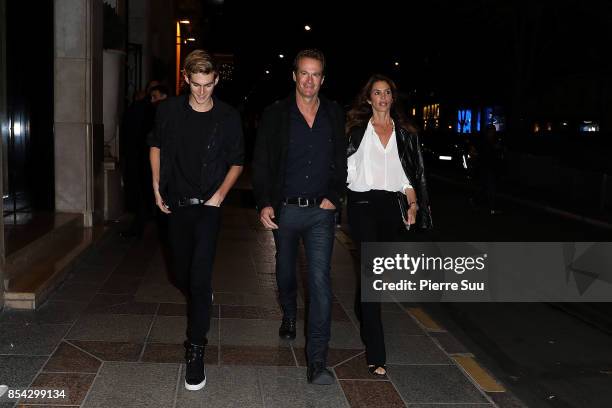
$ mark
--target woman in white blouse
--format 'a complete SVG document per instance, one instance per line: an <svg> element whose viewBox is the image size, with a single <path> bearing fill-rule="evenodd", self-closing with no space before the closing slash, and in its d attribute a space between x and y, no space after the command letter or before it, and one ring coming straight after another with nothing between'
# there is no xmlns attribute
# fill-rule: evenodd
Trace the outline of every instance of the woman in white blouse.
<svg viewBox="0 0 612 408"><path fill-rule="evenodd" d="M416 130L395 106L397 88L391 79L379 74L372 76L362 89L347 117L348 151L348 215L352 238L357 248L361 248L361 242L388 242L399 241L406 230L416 223L418 227L427 229L432 227L422 156ZM366 347L366 357L370 373L376 376L385 376L386 355L380 302L362 302L357 298L356 305L361 324L361 335ZM406 195L408 206L405 213L400 209L398 202L398 192Z"/></svg>

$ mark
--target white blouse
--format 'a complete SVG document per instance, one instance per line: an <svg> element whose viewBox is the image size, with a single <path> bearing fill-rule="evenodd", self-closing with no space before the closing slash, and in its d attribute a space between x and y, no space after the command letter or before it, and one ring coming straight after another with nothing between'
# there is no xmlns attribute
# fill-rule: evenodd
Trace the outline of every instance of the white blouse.
<svg viewBox="0 0 612 408"><path fill-rule="evenodd" d="M405 192L405 189L412 187L402 167L397 147L395 125L386 147L383 146L370 120L367 127L359 148L355 153L348 157L348 175L347 179L348 187L351 191L362 192L373 190L399 191Z"/></svg>

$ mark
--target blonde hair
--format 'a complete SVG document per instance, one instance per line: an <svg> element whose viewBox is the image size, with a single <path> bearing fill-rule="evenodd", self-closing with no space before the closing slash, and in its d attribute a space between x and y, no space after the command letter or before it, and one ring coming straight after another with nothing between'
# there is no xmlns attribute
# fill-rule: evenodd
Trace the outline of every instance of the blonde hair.
<svg viewBox="0 0 612 408"><path fill-rule="evenodd" d="M211 55L205 50L197 49L188 54L184 61L183 74L189 78L194 74L202 73L203 74L207 74L214 73L214 78L216 79L218 75L217 67L215 62Z"/></svg>

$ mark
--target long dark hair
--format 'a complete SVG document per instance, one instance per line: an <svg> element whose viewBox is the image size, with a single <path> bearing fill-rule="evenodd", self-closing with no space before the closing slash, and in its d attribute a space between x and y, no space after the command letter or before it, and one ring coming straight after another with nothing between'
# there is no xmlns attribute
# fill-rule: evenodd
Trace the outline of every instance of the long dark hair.
<svg viewBox="0 0 612 408"><path fill-rule="evenodd" d="M390 115L395 123L409 132L416 132L416 128L409 120L405 114L401 110L397 108L398 92L397 88L393 80L388 77L381 74L373 74L360 91L347 115L346 128L347 133L354 127L358 126L363 127L372 116L372 107L368 102L370 99L370 94L373 86L376 82L381 81L386 82L390 87L393 99L393 102L390 109Z"/></svg>

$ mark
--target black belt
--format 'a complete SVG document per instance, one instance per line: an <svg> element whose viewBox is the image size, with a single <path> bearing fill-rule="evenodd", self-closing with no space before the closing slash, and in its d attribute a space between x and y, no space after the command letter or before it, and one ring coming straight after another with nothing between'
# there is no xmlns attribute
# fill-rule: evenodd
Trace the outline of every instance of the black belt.
<svg viewBox="0 0 612 408"><path fill-rule="evenodd" d="M292 197L290 198L285 198L283 201L284 204L295 205L302 207L318 207L325 198L325 197L310 198L300 197Z"/></svg>
<svg viewBox="0 0 612 408"><path fill-rule="evenodd" d="M177 203L178 207L182 207L186 206L204 204L206 201L202 199L196 198L180 198Z"/></svg>

